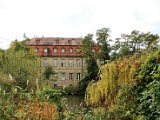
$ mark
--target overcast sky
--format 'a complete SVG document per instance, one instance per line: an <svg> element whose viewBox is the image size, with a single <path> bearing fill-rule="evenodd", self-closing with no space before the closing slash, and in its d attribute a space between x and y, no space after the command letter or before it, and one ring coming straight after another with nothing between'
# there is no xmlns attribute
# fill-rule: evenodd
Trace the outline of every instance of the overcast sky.
<svg viewBox="0 0 160 120"><path fill-rule="evenodd" d="M42 37L40 36L49 37L84 37L87 33L91 33L95 34L97 29L104 27L109 27L111 30L111 35L114 37L119 37L123 33L130 33L133 29L139 30L144 32L151 31L152 33L159 34L160 32L160 0L0 0L0 48L7 48L12 40L16 39L21 40L23 36L23 33L26 33L27 37L31 38L35 36Z"/></svg>

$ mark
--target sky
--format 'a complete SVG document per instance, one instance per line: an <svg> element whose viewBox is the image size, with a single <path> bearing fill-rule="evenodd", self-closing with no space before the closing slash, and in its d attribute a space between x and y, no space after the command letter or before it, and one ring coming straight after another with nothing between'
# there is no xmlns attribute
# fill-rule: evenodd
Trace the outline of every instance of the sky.
<svg viewBox="0 0 160 120"><path fill-rule="evenodd" d="M31 38L36 37L83 37L89 33L96 34L96 30L100 29L104 27L112 29L110 34L113 38L120 37L120 35L124 33L129 34L133 30L138 30L143 32L147 32L149 31L155 34L160 34L160 0L0 0L0 48L6 49L12 41L16 39L21 40L23 39L23 34L25 33L27 37Z"/></svg>

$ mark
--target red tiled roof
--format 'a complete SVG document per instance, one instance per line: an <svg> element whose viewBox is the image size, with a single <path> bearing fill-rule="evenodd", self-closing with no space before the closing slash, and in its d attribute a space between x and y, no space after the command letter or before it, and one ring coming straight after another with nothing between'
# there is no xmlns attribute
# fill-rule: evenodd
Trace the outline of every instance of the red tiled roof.
<svg viewBox="0 0 160 120"><path fill-rule="evenodd" d="M42 37L40 38L33 38L27 41L26 44L29 45L82 45L82 38L68 38L54 37Z"/></svg>

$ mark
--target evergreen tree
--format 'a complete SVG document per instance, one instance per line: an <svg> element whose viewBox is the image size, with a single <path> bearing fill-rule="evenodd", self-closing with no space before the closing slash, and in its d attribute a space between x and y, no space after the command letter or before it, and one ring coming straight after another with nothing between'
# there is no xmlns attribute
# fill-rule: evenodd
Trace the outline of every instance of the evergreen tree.
<svg viewBox="0 0 160 120"><path fill-rule="evenodd" d="M79 83L79 91L83 93L85 92L86 88L91 80L97 80L98 72L98 66L96 60L96 56L94 52L93 53L92 49L94 46L93 35L91 34L87 34L89 35L86 35L82 41L82 51L84 54L86 62L86 75Z"/></svg>

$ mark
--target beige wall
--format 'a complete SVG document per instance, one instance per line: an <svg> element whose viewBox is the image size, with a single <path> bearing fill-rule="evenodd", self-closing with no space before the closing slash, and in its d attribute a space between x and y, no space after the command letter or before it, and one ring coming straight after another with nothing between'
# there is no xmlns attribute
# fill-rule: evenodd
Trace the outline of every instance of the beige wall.
<svg viewBox="0 0 160 120"><path fill-rule="evenodd" d="M83 58L81 57L41 57L41 62L42 66L44 66L43 64L43 60L46 59L46 60L48 64L48 65L52 66L55 73L57 73L57 78L58 78L55 82L55 78L53 75L53 85L56 84L59 86L65 86L65 85L67 86L73 84L71 85L75 85L77 84L79 80L77 80L77 73L80 73L81 75L81 80L83 77L83 73L84 65ZM65 80L61 80L61 73L65 73ZM57 61L57 67L54 67L53 62L54 59L58 60ZM65 60L65 65L63 68L61 65L61 61L62 59ZM70 80L69 77L69 73L73 73L73 80ZM69 66L69 60L73 60L73 66ZM81 60L80 61L80 66L77 66L77 59Z"/></svg>
<svg viewBox="0 0 160 120"><path fill-rule="evenodd" d="M64 86L75 85L77 84L79 80L77 80L77 73L80 73L81 75L81 79L83 79L83 76L84 78L86 72L85 71L85 67L86 67L85 63L85 59L81 57L41 57L41 62L42 66L44 66L43 64L43 60L46 59L46 60L48 64L48 65L52 66L55 73L57 73L57 78L56 80L55 76L51 77L53 87L54 85L54 84L58 86ZM61 60L64 59L66 64L65 65L63 68L61 65ZM58 64L57 63L57 67L54 67L53 64L53 60L56 59ZM65 80L61 80L61 73L65 73ZM69 78L69 73L73 73L73 78L75 79L71 80ZM70 59L73 60L73 66L69 66L69 61ZM77 66L77 59L81 60L80 61L80 66ZM98 59L97 62L98 65L100 63Z"/></svg>

